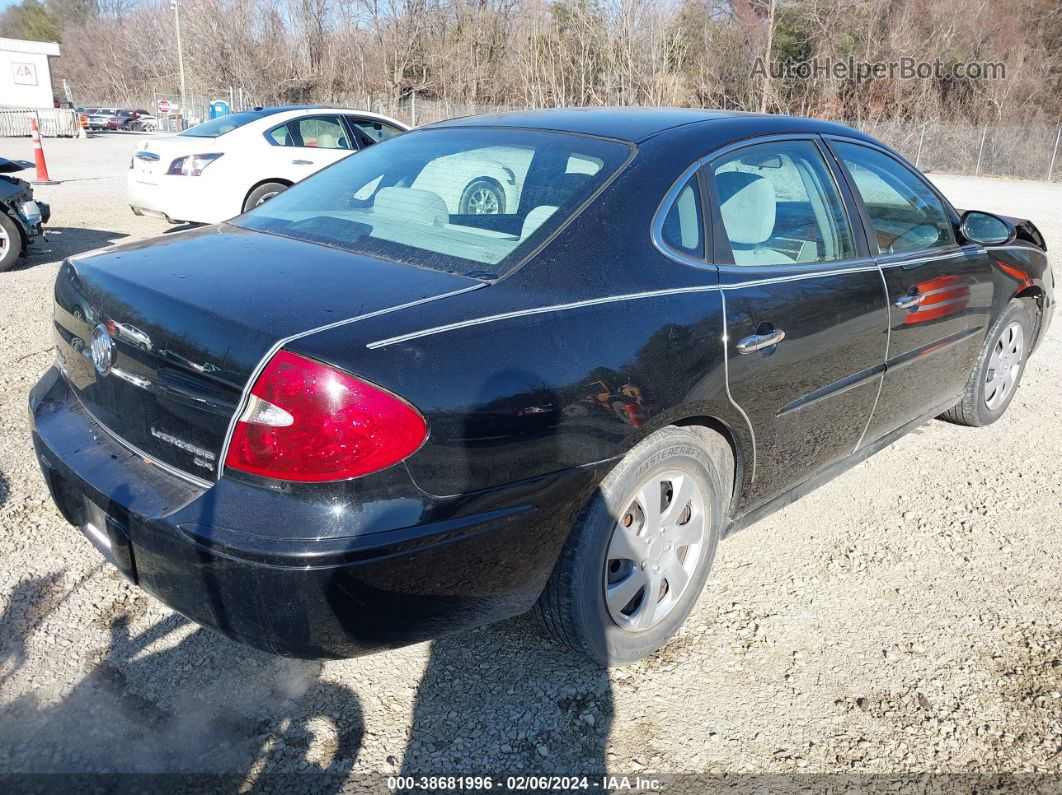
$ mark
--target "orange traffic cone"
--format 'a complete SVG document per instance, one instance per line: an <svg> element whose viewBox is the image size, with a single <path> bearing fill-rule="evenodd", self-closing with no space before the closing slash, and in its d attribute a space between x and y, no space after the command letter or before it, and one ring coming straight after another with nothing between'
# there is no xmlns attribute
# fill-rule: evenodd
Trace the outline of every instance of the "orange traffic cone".
<svg viewBox="0 0 1062 795"><path fill-rule="evenodd" d="M32 180L32 184L58 184L58 181L50 179L41 142L41 138L38 123L36 117L31 117L30 119L36 169L36 179Z"/></svg>

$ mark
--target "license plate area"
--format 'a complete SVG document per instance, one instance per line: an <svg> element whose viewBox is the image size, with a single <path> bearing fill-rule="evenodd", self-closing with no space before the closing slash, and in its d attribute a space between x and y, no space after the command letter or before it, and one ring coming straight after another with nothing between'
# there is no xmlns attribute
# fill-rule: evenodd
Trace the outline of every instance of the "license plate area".
<svg viewBox="0 0 1062 795"><path fill-rule="evenodd" d="M105 558L114 565L133 583L137 582L132 546L127 527L90 500L85 498L84 522L79 528L82 532Z"/></svg>
<svg viewBox="0 0 1062 795"><path fill-rule="evenodd" d="M63 517L82 532L104 557L117 568L133 583L137 582L131 539L126 525L89 498L69 480L62 475L42 457L43 469L52 497Z"/></svg>
<svg viewBox="0 0 1062 795"><path fill-rule="evenodd" d="M137 181L150 184L154 184L156 180L156 165L155 163L139 159L134 159L134 173Z"/></svg>

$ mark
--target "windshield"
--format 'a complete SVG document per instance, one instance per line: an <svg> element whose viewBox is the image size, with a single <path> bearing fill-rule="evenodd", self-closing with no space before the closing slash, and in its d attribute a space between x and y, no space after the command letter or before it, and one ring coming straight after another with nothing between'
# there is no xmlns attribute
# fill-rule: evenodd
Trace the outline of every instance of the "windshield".
<svg viewBox="0 0 1062 795"><path fill-rule="evenodd" d="M417 131L382 142L346 159L274 197L238 219L236 225L416 265L487 279L500 277L576 211L629 157L632 148L621 143L571 134L496 128L444 128Z"/></svg>
<svg viewBox="0 0 1062 795"><path fill-rule="evenodd" d="M209 138L214 138L229 132L253 121L263 118L266 114L254 111L244 111L220 116L188 129L180 133L181 136Z"/></svg>

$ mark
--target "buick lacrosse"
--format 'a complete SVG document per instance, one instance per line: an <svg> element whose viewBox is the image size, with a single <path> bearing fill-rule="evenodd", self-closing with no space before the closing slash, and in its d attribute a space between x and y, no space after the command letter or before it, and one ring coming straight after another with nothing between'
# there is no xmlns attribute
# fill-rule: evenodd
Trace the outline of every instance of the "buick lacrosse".
<svg viewBox="0 0 1062 795"><path fill-rule="evenodd" d="M302 657L343 657L394 647L516 615L535 606L553 636L604 664L632 661L660 648L680 626L704 586L719 540L792 501L934 416L972 427L991 424L1005 412L1054 310L1044 239L1030 221L956 209L901 156L851 128L812 120L691 110L601 109L520 112L446 121L370 146L227 223L73 257L62 265L55 288L56 364L31 391L30 406L37 457L58 508L125 576L193 620L264 650ZM476 206L451 200L465 190L471 163L489 162L503 188Z"/></svg>

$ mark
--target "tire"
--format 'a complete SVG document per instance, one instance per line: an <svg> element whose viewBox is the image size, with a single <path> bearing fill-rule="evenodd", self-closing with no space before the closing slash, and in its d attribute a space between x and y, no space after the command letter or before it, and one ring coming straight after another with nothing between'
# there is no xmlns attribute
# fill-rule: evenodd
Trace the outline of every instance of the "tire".
<svg viewBox="0 0 1062 795"><path fill-rule="evenodd" d="M1033 341L1034 320L1025 301L1013 298L988 333L976 366L971 373L960 402L939 417L944 420L965 426L982 427L995 422L1005 413L1018 388ZM1004 367L1010 369L1007 375L999 366L1001 353ZM1004 382L993 380L1002 377ZM1015 346L1015 334L1019 335Z"/></svg>
<svg viewBox="0 0 1062 795"><path fill-rule="evenodd" d="M661 648L676 632L694 606L709 572L723 527L734 472L729 445L717 434L684 428L670 427L657 431L631 450L603 481L576 522L537 605L537 611L549 633L560 642L606 666L633 662ZM678 520L667 532L652 533L653 524L641 505L647 492L660 494L661 515ZM685 584L676 592L670 584L676 561L684 570ZM655 603L647 601L653 577L658 577L660 598ZM702 504L690 512L680 505L675 491L692 496L686 505ZM666 543L689 540L700 526L697 544ZM606 598L606 587L614 592L611 608ZM623 555L641 555L646 565ZM657 614L645 612L652 604ZM662 570L654 576L655 564Z"/></svg>
<svg viewBox="0 0 1062 795"><path fill-rule="evenodd" d="M460 214L468 215L483 214L501 214L505 212L505 192L498 183L492 179L485 177L475 179L466 186L460 201Z"/></svg>
<svg viewBox="0 0 1062 795"><path fill-rule="evenodd" d="M0 211L0 273L12 268L22 254L23 244L22 237L17 225L6 213Z"/></svg>
<svg viewBox="0 0 1062 795"><path fill-rule="evenodd" d="M288 185L278 182L267 182L257 187L248 194L243 207L243 212L246 212L287 189Z"/></svg>

